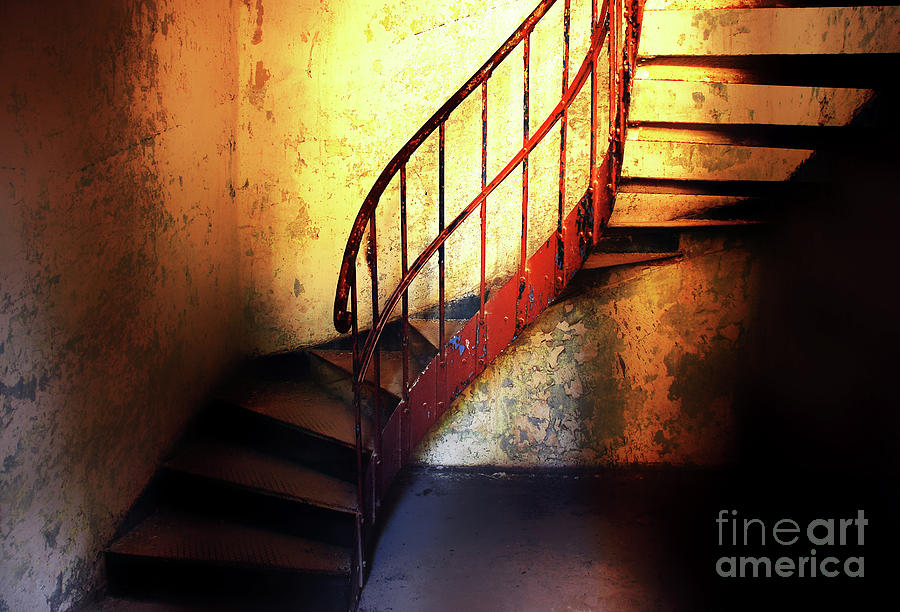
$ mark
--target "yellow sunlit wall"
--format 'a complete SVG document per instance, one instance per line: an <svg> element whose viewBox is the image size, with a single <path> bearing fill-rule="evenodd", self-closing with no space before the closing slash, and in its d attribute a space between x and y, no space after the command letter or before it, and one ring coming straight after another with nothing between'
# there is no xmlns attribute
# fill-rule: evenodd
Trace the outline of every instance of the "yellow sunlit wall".
<svg viewBox="0 0 900 612"><path fill-rule="evenodd" d="M536 6L535 0L481 0L414 2L407 0L381 0L304 3L268 0L244 3L239 9L239 101L236 192L240 210L241 273L246 316L253 350L265 353L308 345L335 336L331 311L339 267L352 221L378 174L415 131L475 72ZM446 217L449 222L480 188L481 130L481 97L479 89L446 122ZM495 175L522 144L522 50L520 45L495 72L488 87L488 181ZM533 32L531 53L531 130L538 126L561 97L562 3L558 2ZM515 172L488 201L488 279L503 280L517 267L520 236L521 172ZM408 163L410 262L437 233L437 133L433 134ZM531 157L530 252L549 237L556 223L559 146L558 130L552 132ZM480 222L476 212L447 246L447 295L467 294L477 288ZM400 271L397 178L387 189L378 213L379 271L382 301L394 286ZM587 187L589 86L571 108L566 210L570 210ZM572 2L570 78L574 76L589 45L590 1ZM412 287L413 309L423 308L437 301L436 258ZM360 298L362 320L368 319L370 298L364 288ZM361 285L369 286L369 274L360 266Z"/></svg>

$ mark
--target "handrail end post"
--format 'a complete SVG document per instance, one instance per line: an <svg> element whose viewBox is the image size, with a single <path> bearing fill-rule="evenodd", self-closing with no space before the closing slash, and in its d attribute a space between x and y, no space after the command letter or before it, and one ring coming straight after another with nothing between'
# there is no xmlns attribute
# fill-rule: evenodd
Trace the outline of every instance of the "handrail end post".
<svg viewBox="0 0 900 612"><path fill-rule="evenodd" d="M346 310L336 308L334 314L334 326L339 333L345 333L349 331L351 327L351 314Z"/></svg>

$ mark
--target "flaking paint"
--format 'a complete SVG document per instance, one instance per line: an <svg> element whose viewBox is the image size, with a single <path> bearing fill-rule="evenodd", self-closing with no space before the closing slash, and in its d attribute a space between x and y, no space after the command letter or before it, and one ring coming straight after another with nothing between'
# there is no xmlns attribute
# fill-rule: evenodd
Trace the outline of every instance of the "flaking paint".
<svg viewBox="0 0 900 612"><path fill-rule="evenodd" d="M734 398L740 382L746 343L755 326L758 295L758 258L751 242L685 233L682 237L683 258L672 263L614 269L582 292L551 307L453 403L446 416L425 439L418 451L419 462L443 465L562 466L649 463L718 465L727 462L734 447Z"/></svg>

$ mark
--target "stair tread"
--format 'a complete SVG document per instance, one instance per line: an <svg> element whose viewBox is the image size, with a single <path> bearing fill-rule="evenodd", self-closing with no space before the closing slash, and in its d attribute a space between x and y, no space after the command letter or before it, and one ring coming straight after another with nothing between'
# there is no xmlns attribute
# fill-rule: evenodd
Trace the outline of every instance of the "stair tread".
<svg viewBox="0 0 900 612"><path fill-rule="evenodd" d="M351 483L323 474L292 462L276 458L245 448L204 440L194 440L164 464L166 468L206 478L219 480L236 485L286 497L315 506L344 512L355 513L357 506L357 496L355 488Z"/></svg>
<svg viewBox="0 0 900 612"><path fill-rule="evenodd" d="M646 0L643 10L669 10L688 9L697 10L704 9L708 10L738 8L750 9L755 8L784 8L844 6L881 6L893 4L897 0L760 0Z"/></svg>
<svg viewBox="0 0 900 612"><path fill-rule="evenodd" d="M120 555L155 558L162 560L199 562L221 565L276 569L318 574L348 575L350 571L350 551L344 548L243 525L164 512L160 512L149 517L111 545L108 552Z"/></svg>
<svg viewBox="0 0 900 612"><path fill-rule="evenodd" d="M786 181L813 154L814 150L710 144L631 140L626 142L622 165L622 176L627 178L688 179L714 181Z"/></svg>
<svg viewBox="0 0 900 612"><path fill-rule="evenodd" d="M621 192L616 195L615 204L608 223L614 226L622 226L705 219L744 218L748 211L755 212L749 207L760 202L758 198L735 196L683 194L649 193L635 193Z"/></svg>
<svg viewBox="0 0 900 612"><path fill-rule="evenodd" d="M706 124L643 122L628 126L626 134L626 141L663 142L671 142L744 146L753 147L794 149L817 149L842 147L854 137L855 128L848 126L837 127L729 124Z"/></svg>
<svg viewBox="0 0 900 612"><path fill-rule="evenodd" d="M355 416L352 406L330 395L310 381L296 381L274 380L253 377L237 381L219 394L219 398L249 411L283 422L316 435L352 448L356 447ZM362 415L362 436L366 449L372 450L372 425L368 416Z"/></svg>
<svg viewBox="0 0 900 612"><path fill-rule="evenodd" d="M679 252L642 253L600 252L595 252L588 256L584 263L583 268L588 270L606 268L624 265L629 265L669 259L680 256Z"/></svg>
<svg viewBox="0 0 900 612"><path fill-rule="evenodd" d="M855 4L847 0L647 0L644 6L644 10L656 10L703 9L758 8L773 8L813 6L845 6ZM867 2L857 2L858 4L869 5ZM878 1L872 4L878 5Z"/></svg>
<svg viewBox="0 0 900 612"><path fill-rule="evenodd" d="M398 351L391 351L381 350L380 359L381 388L392 394L399 401L403 394L403 376L402 353ZM310 352L340 368L349 374L353 374L353 355L351 351L314 349ZM373 384L375 380L374 373L374 356L368 368L366 380ZM410 377L415 376L416 372L410 370Z"/></svg>
<svg viewBox="0 0 900 612"><path fill-rule="evenodd" d="M140 599L132 599L125 597L113 597L107 596L103 600L96 612L200 612L201 608L195 605L148 601Z"/></svg>
<svg viewBox="0 0 900 612"><path fill-rule="evenodd" d="M771 197L792 192L809 192L817 187L816 183L793 181L716 181L681 179L624 178L617 187L617 195L626 194L677 195L701 195L719 197L725 196L746 198L751 197Z"/></svg>
<svg viewBox="0 0 900 612"><path fill-rule="evenodd" d="M862 55L782 55L768 55L736 56L657 56L639 59L635 72L635 80L700 82L730 84L785 86L801 87L868 88L878 87L884 74L897 64L897 54Z"/></svg>
<svg viewBox="0 0 900 612"><path fill-rule="evenodd" d="M765 221L754 219L715 219L696 218L692 219L677 219L661 221L637 221L611 222L606 226L613 229L642 228L685 228L708 227L721 227L755 225L765 223Z"/></svg>
<svg viewBox="0 0 900 612"><path fill-rule="evenodd" d="M900 39L897 35L897 23L900 18L900 6L843 6L838 7L765 8L696 10L644 10L639 55L644 56L673 55L730 55L895 53L900 51Z"/></svg>
<svg viewBox="0 0 900 612"><path fill-rule="evenodd" d="M438 319L429 318L427 319L410 319L410 322L434 347L439 348L439 340L440 336ZM454 336L469 321L465 319L445 319L445 342Z"/></svg>
<svg viewBox="0 0 900 612"><path fill-rule="evenodd" d="M812 126L842 126L848 124L859 110L875 94L869 89L713 82L680 80L661 80L641 78L641 67L634 82L629 118L633 122L657 122L707 124L734 124Z"/></svg>

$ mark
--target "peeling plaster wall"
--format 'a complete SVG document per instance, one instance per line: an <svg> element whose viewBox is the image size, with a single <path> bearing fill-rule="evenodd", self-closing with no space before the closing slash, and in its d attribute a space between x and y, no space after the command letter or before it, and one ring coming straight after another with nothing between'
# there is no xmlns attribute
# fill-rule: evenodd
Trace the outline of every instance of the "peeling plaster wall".
<svg viewBox="0 0 900 612"><path fill-rule="evenodd" d="M339 267L352 222L378 174L415 131L478 69L537 5L536 0L436 0L429 2L405 0L345 0L300 3L281 0L245 0L239 8L239 94L237 199L240 205L241 270L246 319L254 349L263 353L291 349L333 337L332 308ZM447 221L453 218L480 189L481 97L479 89L447 120ZM522 143L522 48L517 49L495 72L488 89L488 181L497 173ZM531 130L536 129L560 98L562 54L562 2L557 2L531 35ZM489 201L487 275L502 282L517 264L520 235L521 173L514 173ZM437 131L409 162L410 262L437 233ZM559 131L554 129L532 156L530 194L531 252L546 240L556 223ZM447 295L462 295L477 288L480 227L477 213L447 245ZM382 301L399 275L399 191L396 178L385 193L378 215L379 270ZM587 188L589 86L572 107L568 143L567 211L571 209ZM572 1L570 78L574 77L589 45L590 0ZM411 287L414 310L432 305L437 297L436 257ZM360 317L367 321L369 273L360 267Z"/></svg>
<svg viewBox="0 0 900 612"><path fill-rule="evenodd" d="M673 263L612 269L580 293L549 308L520 338L456 399L446 416L423 441L418 451L419 462L442 465L565 466L653 463L716 465L726 462L735 449L734 397L739 388L749 340L755 332L759 293L759 255L752 243L685 233L681 239L684 258Z"/></svg>
<svg viewBox="0 0 900 612"><path fill-rule="evenodd" d="M238 354L240 339L236 214L231 181L235 121L236 57L233 11L226 3L213 12L203 0L120 1L3 3L0 14L4 29L0 58L0 200L0 590L0 610L60 610L73 606L101 573L100 550L216 377Z"/></svg>

